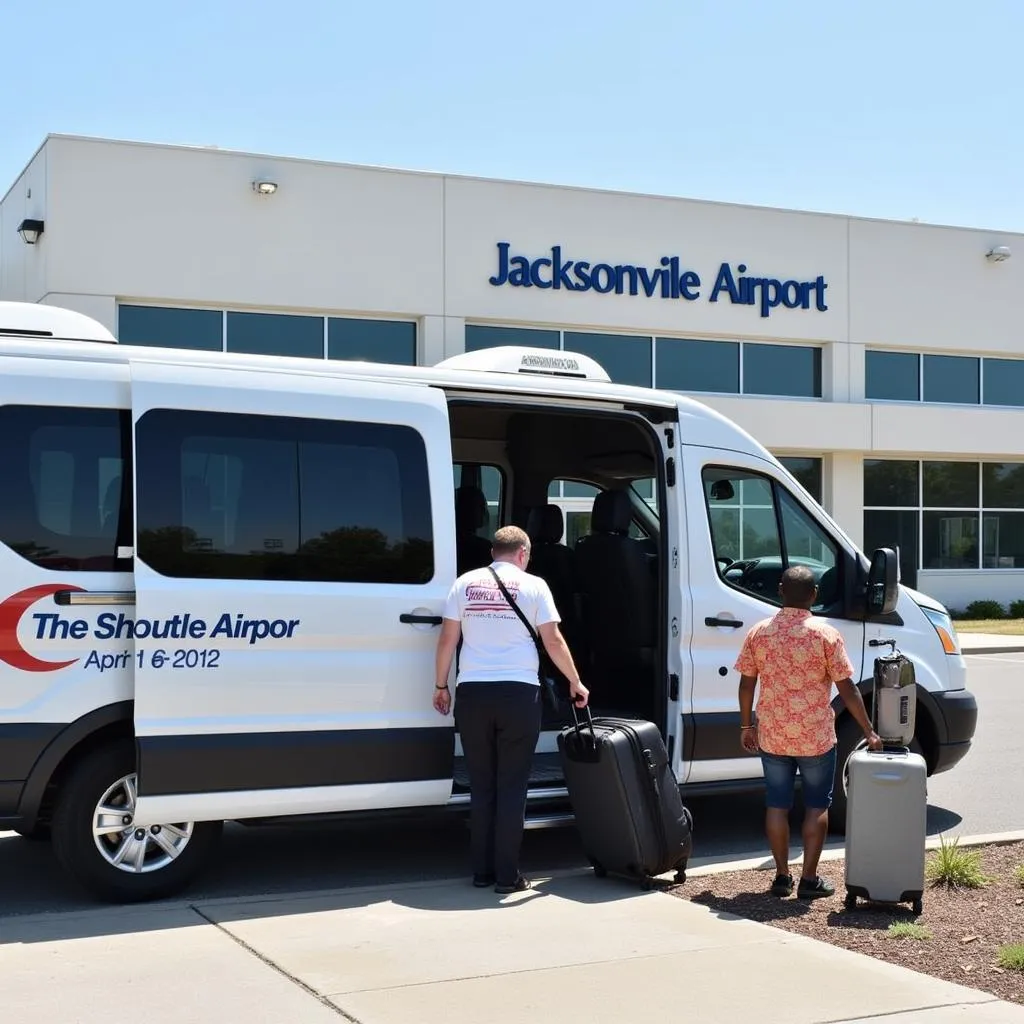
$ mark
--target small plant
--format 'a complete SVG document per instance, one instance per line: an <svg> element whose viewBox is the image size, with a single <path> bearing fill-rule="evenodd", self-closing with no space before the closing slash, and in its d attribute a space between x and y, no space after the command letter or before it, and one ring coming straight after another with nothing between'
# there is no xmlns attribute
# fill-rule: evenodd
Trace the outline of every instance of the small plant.
<svg viewBox="0 0 1024 1024"><path fill-rule="evenodd" d="M911 922L899 921L889 924L887 931L888 938L896 939L910 939L920 941L930 940L933 936L928 928Z"/></svg>
<svg viewBox="0 0 1024 1024"><path fill-rule="evenodd" d="M1024 971L1024 943L1008 944L1000 948L998 955L998 962L1000 967L1007 970Z"/></svg>
<svg viewBox="0 0 1024 1024"><path fill-rule="evenodd" d="M1018 886L1024 887L1024 865L1020 865L1013 871L1013 879Z"/></svg>
<svg viewBox="0 0 1024 1024"><path fill-rule="evenodd" d="M992 600L977 600L968 604L966 611L967 619L986 620L1001 619L1005 617L1005 610L1000 602Z"/></svg>
<svg viewBox="0 0 1024 1024"><path fill-rule="evenodd" d="M960 849L958 838L948 844L943 837L940 841L940 848L934 853L927 870L929 880L935 885L943 885L953 889L974 889L984 887L990 879L981 871L981 857L980 852Z"/></svg>
<svg viewBox="0 0 1024 1024"><path fill-rule="evenodd" d="M1009 608L1009 617L1016 619L1024 618L1024 600L1017 600L1010 603Z"/></svg>

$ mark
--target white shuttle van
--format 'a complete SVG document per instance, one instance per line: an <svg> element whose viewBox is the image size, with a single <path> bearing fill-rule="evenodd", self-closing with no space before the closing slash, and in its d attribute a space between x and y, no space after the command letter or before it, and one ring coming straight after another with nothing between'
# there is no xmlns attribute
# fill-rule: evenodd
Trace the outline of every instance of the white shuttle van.
<svg viewBox="0 0 1024 1024"><path fill-rule="evenodd" d="M953 767L970 748L977 713L950 618L939 603L899 585L893 552L883 549L868 559L766 449L722 415L679 395L613 384L592 359L566 352L501 348L454 357L431 369L119 346L102 326L69 310L0 302L0 828L50 839L61 864L99 897L125 902L169 894L191 879L211 853L224 820L258 823L326 815L466 809L468 790L453 722L432 710L433 656L444 599L458 571L490 561L486 534L497 522L524 524L534 538L532 570L549 579L596 710L649 718L660 726L686 797L762 785L759 760L741 751L734 661L747 628L775 611L778 579L787 564L808 563L820 578L819 613L841 630L866 689L878 640L892 637L917 664L917 741L933 773ZM537 827L568 820L554 736L564 721L549 712L535 757L528 816ZM564 545L562 512L549 497L557 480L593 489L589 522ZM846 751L860 737L837 703L839 736Z"/></svg>

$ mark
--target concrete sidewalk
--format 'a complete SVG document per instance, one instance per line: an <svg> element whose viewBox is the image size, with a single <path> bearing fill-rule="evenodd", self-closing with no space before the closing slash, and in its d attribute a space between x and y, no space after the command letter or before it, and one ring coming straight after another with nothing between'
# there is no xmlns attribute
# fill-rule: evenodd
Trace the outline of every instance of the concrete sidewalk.
<svg viewBox="0 0 1024 1024"><path fill-rule="evenodd" d="M972 633L962 633L958 632L958 638L960 642L962 655L978 654L1020 653L1024 651L1024 636Z"/></svg>
<svg viewBox="0 0 1024 1024"><path fill-rule="evenodd" d="M475 890L464 881L372 888L286 898L229 900L0 919L0 966L5 982L0 999L0 1019L9 1024L105 1024L122 1016L138 1017L151 1024L322 1024L344 1020L361 1024L606 1024L662 1018L725 1024L744 1019L764 1024L817 1024L865 1021L986 1024L1024 1022L1024 1009L980 993L752 922L736 919L658 892L644 893L628 884L574 872L539 881L534 891L502 899L488 890Z"/></svg>

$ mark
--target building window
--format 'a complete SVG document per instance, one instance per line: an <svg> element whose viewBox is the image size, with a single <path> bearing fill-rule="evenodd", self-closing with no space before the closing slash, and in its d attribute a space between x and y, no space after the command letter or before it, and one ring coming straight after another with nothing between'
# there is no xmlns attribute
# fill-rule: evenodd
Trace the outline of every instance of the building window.
<svg viewBox="0 0 1024 1024"><path fill-rule="evenodd" d="M744 394L801 397L821 397L821 349L816 347L767 344L744 344L742 356L743 362L743 378L742 389Z"/></svg>
<svg viewBox="0 0 1024 1024"><path fill-rule="evenodd" d="M987 358L983 360L984 378L984 393L983 400L985 404L1009 406L1024 406L1024 360L1016 359L991 359Z"/></svg>
<svg viewBox="0 0 1024 1024"><path fill-rule="evenodd" d="M227 315L226 338L228 351L252 354L324 358L324 322L323 317L229 311Z"/></svg>
<svg viewBox="0 0 1024 1024"><path fill-rule="evenodd" d="M593 358L605 369L612 381L622 384L648 387L652 387L652 363L651 338L629 335L565 332L563 346L566 350L579 353Z"/></svg>
<svg viewBox="0 0 1024 1024"><path fill-rule="evenodd" d="M913 353L879 351L867 350L866 355L866 395L867 399L894 401L910 401L915 402L920 400L920 355Z"/></svg>
<svg viewBox="0 0 1024 1024"><path fill-rule="evenodd" d="M433 576L433 536L426 451L422 436L408 426L209 412L151 410L136 424L138 459L138 554L151 568L165 576L204 579L334 581L399 584L428 582Z"/></svg>
<svg viewBox="0 0 1024 1024"><path fill-rule="evenodd" d="M740 389L740 346L738 342L712 341L666 338L657 338L655 356L657 387L667 390L727 393L738 393Z"/></svg>
<svg viewBox="0 0 1024 1024"><path fill-rule="evenodd" d="M0 505L0 538L8 548L37 565L56 572L91 571L131 571L131 559L118 559L118 547L133 545L131 484L123 455L130 442L130 413L114 409L7 405L0 408L0 432L5 440L0 450L0 472L5 484L5 496Z"/></svg>
<svg viewBox="0 0 1024 1024"><path fill-rule="evenodd" d="M122 305L118 307L118 343L142 346L219 351L223 350L223 312L219 310L148 306Z"/></svg>
<svg viewBox="0 0 1024 1024"><path fill-rule="evenodd" d="M416 365L416 325L411 322L332 317L328 319L328 359L365 361L403 365Z"/></svg>
<svg viewBox="0 0 1024 1024"><path fill-rule="evenodd" d="M971 357L936 355L926 354L923 358L923 397L926 402L966 404L978 404L980 400L980 359Z"/></svg>
<svg viewBox="0 0 1024 1024"><path fill-rule="evenodd" d="M493 347L511 346L556 349L560 348L560 331L552 330L497 326L467 325L465 329L465 351L470 352Z"/></svg>
<svg viewBox="0 0 1024 1024"><path fill-rule="evenodd" d="M798 481L818 503L822 503L823 486L822 459L813 457L779 457L779 461Z"/></svg>
<svg viewBox="0 0 1024 1024"><path fill-rule="evenodd" d="M991 569L1024 567L1024 463L866 460L864 466L865 504L865 546L869 550L880 546L899 548L903 579L914 587L917 569Z"/></svg>

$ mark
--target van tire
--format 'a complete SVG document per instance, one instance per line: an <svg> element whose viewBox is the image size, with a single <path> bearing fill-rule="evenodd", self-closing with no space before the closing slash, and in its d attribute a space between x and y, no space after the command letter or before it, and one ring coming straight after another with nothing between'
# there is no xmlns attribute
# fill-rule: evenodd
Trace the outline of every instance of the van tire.
<svg viewBox="0 0 1024 1024"><path fill-rule="evenodd" d="M199 873L212 854L222 832L223 822L196 822L177 856L163 867L143 872L128 872L115 866L100 852L93 830L95 812L101 800L121 780L133 778L136 769L134 743L130 740L118 740L89 753L71 771L58 797L51 826L54 853L61 866L84 887L100 900L116 903L131 903L166 897L182 889Z"/></svg>

